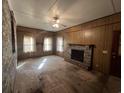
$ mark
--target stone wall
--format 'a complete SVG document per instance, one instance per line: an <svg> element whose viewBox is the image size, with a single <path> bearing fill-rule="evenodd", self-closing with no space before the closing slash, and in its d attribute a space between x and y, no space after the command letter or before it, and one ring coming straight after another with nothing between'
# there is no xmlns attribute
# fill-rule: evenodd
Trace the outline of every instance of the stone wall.
<svg viewBox="0 0 124 93"><path fill-rule="evenodd" d="M2 35L2 39L3 37L2 42L3 42L2 47L3 52L2 57L2 93L13 93L14 83L15 76L16 70L16 65L17 61L16 58L17 60L16 54L17 56L16 51L13 54L12 47L12 35L11 31L12 33L11 28L11 18L9 6L7 0L3 0L3 6L2 10L3 8L2 13L3 11L2 15L3 13L2 18L3 16L2 20L3 24L2 25L2 31L3 29ZM14 23L14 30L15 28L15 22L13 19ZM15 46L15 51L16 49L16 48ZM16 41L16 38L15 39Z"/></svg>

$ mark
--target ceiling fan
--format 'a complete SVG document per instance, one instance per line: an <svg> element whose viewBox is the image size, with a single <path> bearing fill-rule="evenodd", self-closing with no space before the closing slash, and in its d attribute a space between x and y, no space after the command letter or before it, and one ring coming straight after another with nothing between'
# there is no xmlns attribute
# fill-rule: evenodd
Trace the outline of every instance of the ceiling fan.
<svg viewBox="0 0 124 93"><path fill-rule="evenodd" d="M60 24L60 20L59 15L58 17L57 15L53 17L52 23L53 23L52 27L57 28L59 28L61 26L66 27L66 25L65 25L61 23Z"/></svg>
<svg viewBox="0 0 124 93"><path fill-rule="evenodd" d="M60 22L60 17L58 13L58 10L56 4L58 1L59 0L55 0L55 1L51 7L49 8L47 14L48 12L48 20L47 18L48 22L47 20L48 24L50 23L51 24L52 22L52 27L55 28L59 28L60 26L64 27L68 27ZM53 17L50 16L53 15Z"/></svg>

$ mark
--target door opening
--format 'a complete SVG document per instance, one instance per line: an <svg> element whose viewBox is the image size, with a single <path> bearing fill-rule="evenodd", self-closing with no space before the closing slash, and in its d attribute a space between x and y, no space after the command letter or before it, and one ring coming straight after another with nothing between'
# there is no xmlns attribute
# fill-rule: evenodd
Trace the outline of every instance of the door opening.
<svg viewBox="0 0 124 93"><path fill-rule="evenodd" d="M112 46L111 59L110 73L112 75L119 77L121 77L121 31L113 31L113 35Z"/></svg>

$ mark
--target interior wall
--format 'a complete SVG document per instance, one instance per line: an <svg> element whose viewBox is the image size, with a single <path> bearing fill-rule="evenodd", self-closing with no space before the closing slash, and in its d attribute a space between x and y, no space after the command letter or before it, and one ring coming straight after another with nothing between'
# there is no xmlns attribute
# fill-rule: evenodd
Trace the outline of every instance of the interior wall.
<svg viewBox="0 0 124 93"><path fill-rule="evenodd" d="M88 44L92 44L96 46L96 48L94 48L93 63L93 70L98 71L105 73L109 73L110 63L111 47L112 39L112 35L113 31L120 31L121 29L121 14L119 13L113 15L105 17L92 21L75 26L58 32L56 33L56 37L61 36L65 37L64 38L64 52L60 53L61 52L56 52L57 55L62 56L66 58L67 58L66 53L67 55L67 48L69 43L74 44L84 44L82 45ZM104 53L104 51L106 52L108 53Z"/></svg>
<svg viewBox="0 0 124 93"><path fill-rule="evenodd" d="M54 44L53 45L53 47L52 51L46 52L43 51L43 42L45 37L51 37L53 39L53 44L54 43L54 32L50 32L37 29L20 26L17 26L17 40L18 54L18 59L21 60L26 58L37 57L41 57L42 56L54 54L55 47ZM23 50L23 40L24 36L32 36L36 41L36 51L34 52L28 53L24 53Z"/></svg>
<svg viewBox="0 0 124 93"><path fill-rule="evenodd" d="M9 6L7 0L3 0L2 3L2 28L3 32L2 33L2 93L13 93L14 83L15 75L16 71L17 57L16 42L16 37L17 36L13 37L15 40L15 50L13 53L12 45L12 35L11 22L11 18ZM14 31L15 36L16 34L16 23L14 19L13 18L14 25L13 23ZM14 18L14 15L13 16Z"/></svg>

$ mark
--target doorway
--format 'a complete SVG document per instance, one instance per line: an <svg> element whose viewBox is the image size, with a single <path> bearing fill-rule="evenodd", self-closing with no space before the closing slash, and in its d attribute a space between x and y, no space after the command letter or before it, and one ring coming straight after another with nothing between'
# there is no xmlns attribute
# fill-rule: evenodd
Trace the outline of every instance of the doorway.
<svg viewBox="0 0 124 93"><path fill-rule="evenodd" d="M112 46L111 59L110 73L110 74L114 76L121 77L121 31L113 31L113 37L112 42Z"/></svg>

